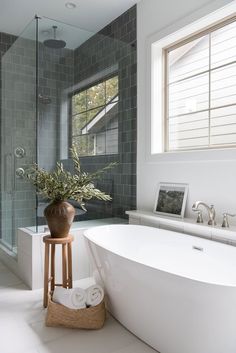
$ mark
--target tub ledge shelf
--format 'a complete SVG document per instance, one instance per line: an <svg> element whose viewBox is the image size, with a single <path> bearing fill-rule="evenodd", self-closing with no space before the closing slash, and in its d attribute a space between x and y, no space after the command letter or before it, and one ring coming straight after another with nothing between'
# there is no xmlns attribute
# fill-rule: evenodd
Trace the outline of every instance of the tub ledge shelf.
<svg viewBox="0 0 236 353"><path fill-rule="evenodd" d="M236 227L232 226L229 228L222 228L221 225L213 226L209 226L207 223L203 224L196 223L195 219L186 218L180 219L172 217L168 217L156 214L150 211L136 210L130 211L125 211L129 218L129 224L144 225L164 229L191 235L224 243L231 245L236 246Z"/></svg>

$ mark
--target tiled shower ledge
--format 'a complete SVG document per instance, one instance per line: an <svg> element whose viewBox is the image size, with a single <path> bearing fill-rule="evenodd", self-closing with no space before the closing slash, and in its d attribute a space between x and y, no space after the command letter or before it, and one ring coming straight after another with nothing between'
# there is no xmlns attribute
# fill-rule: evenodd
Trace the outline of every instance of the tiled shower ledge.
<svg viewBox="0 0 236 353"><path fill-rule="evenodd" d="M72 231L76 229L85 229L97 226L110 224L114 224L127 223L127 221L128 220L116 217L114 217L112 218L108 218L91 220L83 221L73 222L71 228ZM29 232L29 234L36 235L34 234L45 235L47 232L48 234L48 229L46 225L43 225L38 227L38 231L36 233L36 228L34 225L33 227L21 228L23 231L28 230ZM47 230L45 233L45 229L47 228Z"/></svg>
<svg viewBox="0 0 236 353"><path fill-rule="evenodd" d="M165 217L154 213L149 211L136 210L132 211L126 211L126 213L129 217L129 224L137 224L151 226L171 230L182 233L186 234L200 237L216 241L225 243L231 245L236 246L236 227L232 226L229 228L222 228L221 225L214 226L210 226L205 223L201 224L197 223L195 219L186 218L182 219L179 219L171 217Z"/></svg>
<svg viewBox="0 0 236 353"><path fill-rule="evenodd" d="M0 258L15 274L19 276L24 283L31 289L38 289L43 287L44 259L44 248L43 237L49 233L44 231L45 226L40 226L37 233L34 231L36 227L24 228L19 228L17 234L18 252L17 257L14 258L0 249ZM72 244L73 280L76 280L90 276L92 272L88 254L84 240L83 234L86 229L97 226L115 224L127 223L126 219L116 218L109 218L85 221L74 222L69 233L75 237ZM62 268L61 263L61 252L57 248L55 262L57 278L61 278L61 272Z"/></svg>

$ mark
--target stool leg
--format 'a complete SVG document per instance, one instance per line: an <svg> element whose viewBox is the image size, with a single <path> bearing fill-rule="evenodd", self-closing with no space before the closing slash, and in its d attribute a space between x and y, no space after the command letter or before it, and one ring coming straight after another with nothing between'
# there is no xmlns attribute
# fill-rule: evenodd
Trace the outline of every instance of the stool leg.
<svg viewBox="0 0 236 353"><path fill-rule="evenodd" d="M72 244L70 243L68 243L68 284L69 288L72 288Z"/></svg>
<svg viewBox="0 0 236 353"><path fill-rule="evenodd" d="M46 309L48 302L48 290L49 272L49 244L46 243L45 246L45 255L44 272L44 299L43 304L44 302L44 306Z"/></svg>
<svg viewBox="0 0 236 353"><path fill-rule="evenodd" d="M67 288L67 251L66 244L62 244L62 279L63 287L66 288Z"/></svg>
<svg viewBox="0 0 236 353"><path fill-rule="evenodd" d="M55 285L55 244L51 244L51 291L54 291Z"/></svg>

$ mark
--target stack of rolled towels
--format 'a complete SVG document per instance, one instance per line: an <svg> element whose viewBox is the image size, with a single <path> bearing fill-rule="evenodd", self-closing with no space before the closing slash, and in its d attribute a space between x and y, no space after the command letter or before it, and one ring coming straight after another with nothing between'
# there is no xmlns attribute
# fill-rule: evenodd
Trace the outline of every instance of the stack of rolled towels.
<svg viewBox="0 0 236 353"><path fill-rule="evenodd" d="M104 293L103 289L100 285L96 284L94 278L88 278L78 281L77 286L72 289L68 289L60 287L55 287L53 295L53 301L57 303L61 304L71 309L81 309L86 308L97 305L101 303L104 297Z"/></svg>

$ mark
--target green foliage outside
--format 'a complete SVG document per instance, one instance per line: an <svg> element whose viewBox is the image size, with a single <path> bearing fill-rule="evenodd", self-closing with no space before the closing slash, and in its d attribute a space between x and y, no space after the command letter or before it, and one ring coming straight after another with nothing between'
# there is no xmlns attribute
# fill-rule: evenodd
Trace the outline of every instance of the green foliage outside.
<svg viewBox="0 0 236 353"><path fill-rule="evenodd" d="M91 87L79 93L74 95L72 99L72 142L76 147L77 151L80 156L87 155L94 155L94 136L87 134L81 134L82 129L107 105L118 93L118 75L105 81Z"/></svg>

